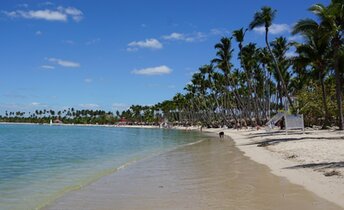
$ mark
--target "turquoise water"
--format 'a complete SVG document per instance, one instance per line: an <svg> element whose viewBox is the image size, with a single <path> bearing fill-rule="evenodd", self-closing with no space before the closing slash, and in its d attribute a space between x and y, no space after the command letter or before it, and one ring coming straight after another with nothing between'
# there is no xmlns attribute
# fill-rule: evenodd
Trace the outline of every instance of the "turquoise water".
<svg viewBox="0 0 344 210"><path fill-rule="evenodd" d="M170 150L183 145L204 139L199 133L173 130L157 129L124 128L100 127L56 126L34 125L0 125L0 209L4 210L27 209L36 209L40 208L69 191L78 189L106 175L124 167L138 160Z"/></svg>

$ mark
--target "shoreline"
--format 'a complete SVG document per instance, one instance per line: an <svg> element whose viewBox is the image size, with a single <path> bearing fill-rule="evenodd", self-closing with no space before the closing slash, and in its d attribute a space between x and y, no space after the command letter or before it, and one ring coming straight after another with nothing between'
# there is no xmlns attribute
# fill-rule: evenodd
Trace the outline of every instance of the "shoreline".
<svg viewBox="0 0 344 210"><path fill-rule="evenodd" d="M234 141L230 140L222 141L210 133L210 137L205 141L184 146L137 163L117 172L104 177L99 180L76 191L72 191L45 208L50 210L65 209L81 210L94 209L202 209L279 209L285 210L296 208L308 210L323 209L341 209L340 207L306 190L302 187L291 183L285 179L272 174L266 166L259 164L247 157L234 145Z"/></svg>
<svg viewBox="0 0 344 210"><path fill-rule="evenodd" d="M292 183L303 187L309 191L344 208L344 176L344 131L316 130L306 130L306 134L296 133L285 135L285 132L273 131L271 134L264 130L242 130L215 128L203 128L201 132L208 133L217 134L222 130L227 137L232 139L236 147L252 160L256 162L267 166L272 174L285 178ZM126 125L125 126L99 125L94 125L84 124L80 125L74 124L62 124L62 126L96 126L118 128L160 128L156 126ZM176 126L171 128L173 129L188 131L200 131L199 126L188 127ZM22 123L0 123L1 124L24 124ZM331 166L326 168L325 162ZM334 171L339 174L330 174ZM330 176L324 176L328 172Z"/></svg>
<svg viewBox="0 0 344 210"><path fill-rule="evenodd" d="M334 131L324 130L313 131L306 130L306 134L294 134L285 135L285 132L281 132L275 131L269 134L267 131L224 129L219 128L217 129L203 129L203 132L217 133L223 131L225 135L230 138L235 142L235 146L244 153L244 155L258 163L268 166L272 174L282 177L284 177L292 183L302 186L309 191L344 208L344 132L340 131ZM325 148L326 144L331 144L331 147ZM333 151L336 147L337 151ZM334 174L330 174L334 171Z"/></svg>

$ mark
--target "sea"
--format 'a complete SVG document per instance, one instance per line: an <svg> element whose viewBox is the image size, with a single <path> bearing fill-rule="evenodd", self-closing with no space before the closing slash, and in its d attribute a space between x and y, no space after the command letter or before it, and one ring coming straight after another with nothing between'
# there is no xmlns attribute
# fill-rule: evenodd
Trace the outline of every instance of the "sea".
<svg viewBox="0 0 344 210"><path fill-rule="evenodd" d="M64 126L5 124L0 124L0 210L41 209L66 193L83 187L103 177L123 169L139 161L171 151L179 147L201 141L206 136L194 131L185 131L166 129L129 128L113 127L89 126Z"/></svg>

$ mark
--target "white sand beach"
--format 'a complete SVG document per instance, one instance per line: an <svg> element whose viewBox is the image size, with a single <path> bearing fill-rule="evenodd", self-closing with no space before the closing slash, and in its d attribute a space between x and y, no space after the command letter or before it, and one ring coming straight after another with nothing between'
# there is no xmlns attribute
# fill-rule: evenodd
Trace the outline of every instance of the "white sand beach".
<svg viewBox="0 0 344 210"><path fill-rule="evenodd" d="M344 131L318 130L309 129L303 134L299 132L294 132L286 135L284 131L275 130L270 133L264 130L257 130L211 129L203 129L204 131L216 133L223 131L229 137L233 139L237 147L253 160L257 162L268 166L273 174L287 178L291 182L300 185L322 197L339 205L344 208Z"/></svg>

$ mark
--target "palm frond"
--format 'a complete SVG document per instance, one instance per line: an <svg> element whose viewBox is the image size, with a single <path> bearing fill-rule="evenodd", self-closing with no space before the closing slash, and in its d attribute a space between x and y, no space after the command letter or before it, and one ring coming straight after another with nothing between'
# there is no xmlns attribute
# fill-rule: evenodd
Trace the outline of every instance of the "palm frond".
<svg viewBox="0 0 344 210"><path fill-rule="evenodd" d="M292 33L294 35L298 33L305 34L309 33L313 31L319 30L319 25L315 20L308 18L307 19L303 19L299 21L294 25Z"/></svg>
<svg viewBox="0 0 344 210"><path fill-rule="evenodd" d="M323 12L327 9L326 8L323 4L315 4L311 6L308 10L312 12L314 12L312 13L319 15L317 14L325 13Z"/></svg>

